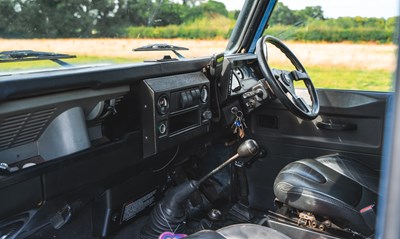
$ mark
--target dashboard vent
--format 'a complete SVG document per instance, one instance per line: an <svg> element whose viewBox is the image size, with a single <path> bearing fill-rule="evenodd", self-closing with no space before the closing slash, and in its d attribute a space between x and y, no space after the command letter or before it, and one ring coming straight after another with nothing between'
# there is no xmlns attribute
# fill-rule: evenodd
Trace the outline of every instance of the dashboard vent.
<svg viewBox="0 0 400 239"><path fill-rule="evenodd" d="M121 102L124 97L123 95L121 96L119 96L115 98L115 105L117 105Z"/></svg>
<svg viewBox="0 0 400 239"><path fill-rule="evenodd" d="M46 125L53 115L56 108L47 109L18 115L13 115L6 118L1 122L0 127L0 150L4 150L10 148L18 146L35 141L37 140Z"/></svg>

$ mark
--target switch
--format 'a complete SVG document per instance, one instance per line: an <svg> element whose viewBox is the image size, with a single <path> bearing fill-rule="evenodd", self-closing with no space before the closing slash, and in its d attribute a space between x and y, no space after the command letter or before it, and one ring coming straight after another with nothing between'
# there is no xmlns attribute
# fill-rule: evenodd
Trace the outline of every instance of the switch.
<svg viewBox="0 0 400 239"><path fill-rule="evenodd" d="M186 92L181 92L180 97L180 102L181 108L185 108L189 105L188 100L188 98Z"/></svg>
<svg viewBox="0 0 400 239"><path fill-rule="evenodd" d="M210 120L212 117L212 112L208 110L206 112L205 110L202 114L203 121L204 120Z"/></svg>

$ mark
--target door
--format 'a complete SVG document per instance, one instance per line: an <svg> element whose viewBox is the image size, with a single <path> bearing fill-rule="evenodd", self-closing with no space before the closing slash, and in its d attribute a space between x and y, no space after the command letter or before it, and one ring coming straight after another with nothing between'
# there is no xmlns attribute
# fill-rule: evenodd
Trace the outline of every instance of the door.
<svg viewBox="0 0 400 239"><path fill-rule="evenodd" d="M379 172L381 163L384 125L386 117L386 109L392 99L391 85L392 77L395 67L395 55L397 47L390 36L384 40L385 44L379 44L377 36L365 38L366 27L379 31L380 27L393 32L396 24L391 25L391 17L379 23L359 9L354 9L354 17L328 16L324 15L324 6L308 6L307 1L299 2L292 6L290 0L277 3L268 24L269 28L264 30L264 34L273 35L284 41L305 67L317 90L320 106L319 116L311 121L301 119L295 116L277 99L264 105L253 112L249 118L250 125L248 136L256 140L267 152L267 156L259 161L248 171L251 206L264 210L273 208L273 183L278 172L287 164L296 160L331 154L342 154ZM277 49L267 45L268 64L272 68L294 71L292 63ZM307 100L308 96L304 86L296 85L296 94ZM339 5L348 3L334 3Z"/></svg>
<svg viewBox="0 0 400 239"><path fill-rule="evenodd" d="M392 93L342 90L319 89L318 94L320 102L320 114L315 120L305 121L295 116L290 112L277 100L262 107L251 115L250 123L251 137L257 141L267 152L267 156L259 161L256 166L249 169L250 191L252 205L262 209L271 208L274 197L272 188L274 180L279 170L292 161L307 158L314 158L319 156L338 153L349 157L378 171L379 171L382 151L383 133L385 118L385 111L387 103L391 98Z"/></svg>

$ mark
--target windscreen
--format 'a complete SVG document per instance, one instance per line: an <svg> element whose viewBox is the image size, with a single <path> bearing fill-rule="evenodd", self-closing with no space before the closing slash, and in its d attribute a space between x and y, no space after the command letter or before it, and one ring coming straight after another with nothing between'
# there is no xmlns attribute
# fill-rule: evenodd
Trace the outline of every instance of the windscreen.
<svg viewBox="0 0 400 239"><path fill-rule="evenodd" d="M67 1L57 0L1 0L0 5L0 52L19 51L28 51L69 54L77 58L65 59L70 65L77 66L91 64L112 64L138 62L146 60L156 60L168 56L172 58L180 58L171 51L132 51L141 47L157 48L153 46L174 46L183 49L177 51L182 57L189 58L207 56L224 51L231 33L244 1L215 0L71 0ZM29 62L18 60L0 65L0 72L24 70L35 68L53 68L64 67L52 61L36 61L30 58ZM8 59L11 55L3 54L0 59ZM25 53L18 52L21 56Z"/></svg>

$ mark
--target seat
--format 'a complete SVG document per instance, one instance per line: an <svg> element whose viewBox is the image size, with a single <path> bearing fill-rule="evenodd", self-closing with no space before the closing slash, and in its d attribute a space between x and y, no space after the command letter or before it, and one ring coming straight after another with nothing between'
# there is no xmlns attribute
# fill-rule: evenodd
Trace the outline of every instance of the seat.
<svg viewBox="0 0 400 239"><path fill-rule="evenodd" d="M184 239L290 239L289 237L271 228L255 224L235 224L228 226L224 227L216 231L208 230L203 230L188 236Z"/></svg>
<svg viewBox="0 0 400 239"><path fill-rule="evenodd" d="M277 199L279 201L301 211L310 212L321 217L328 218L333 222L339 226L352 229L365 235L371 235L374 230L374 221L371 223L371 217L367 218L360 213L360 210L376 203L378 195L378 181L379 177L375 171L357 162L353 159L337 154L324 156L314 159L305 159L293 162L287 165L280 171L275 180L274 185L274 192Z"/></svg>

